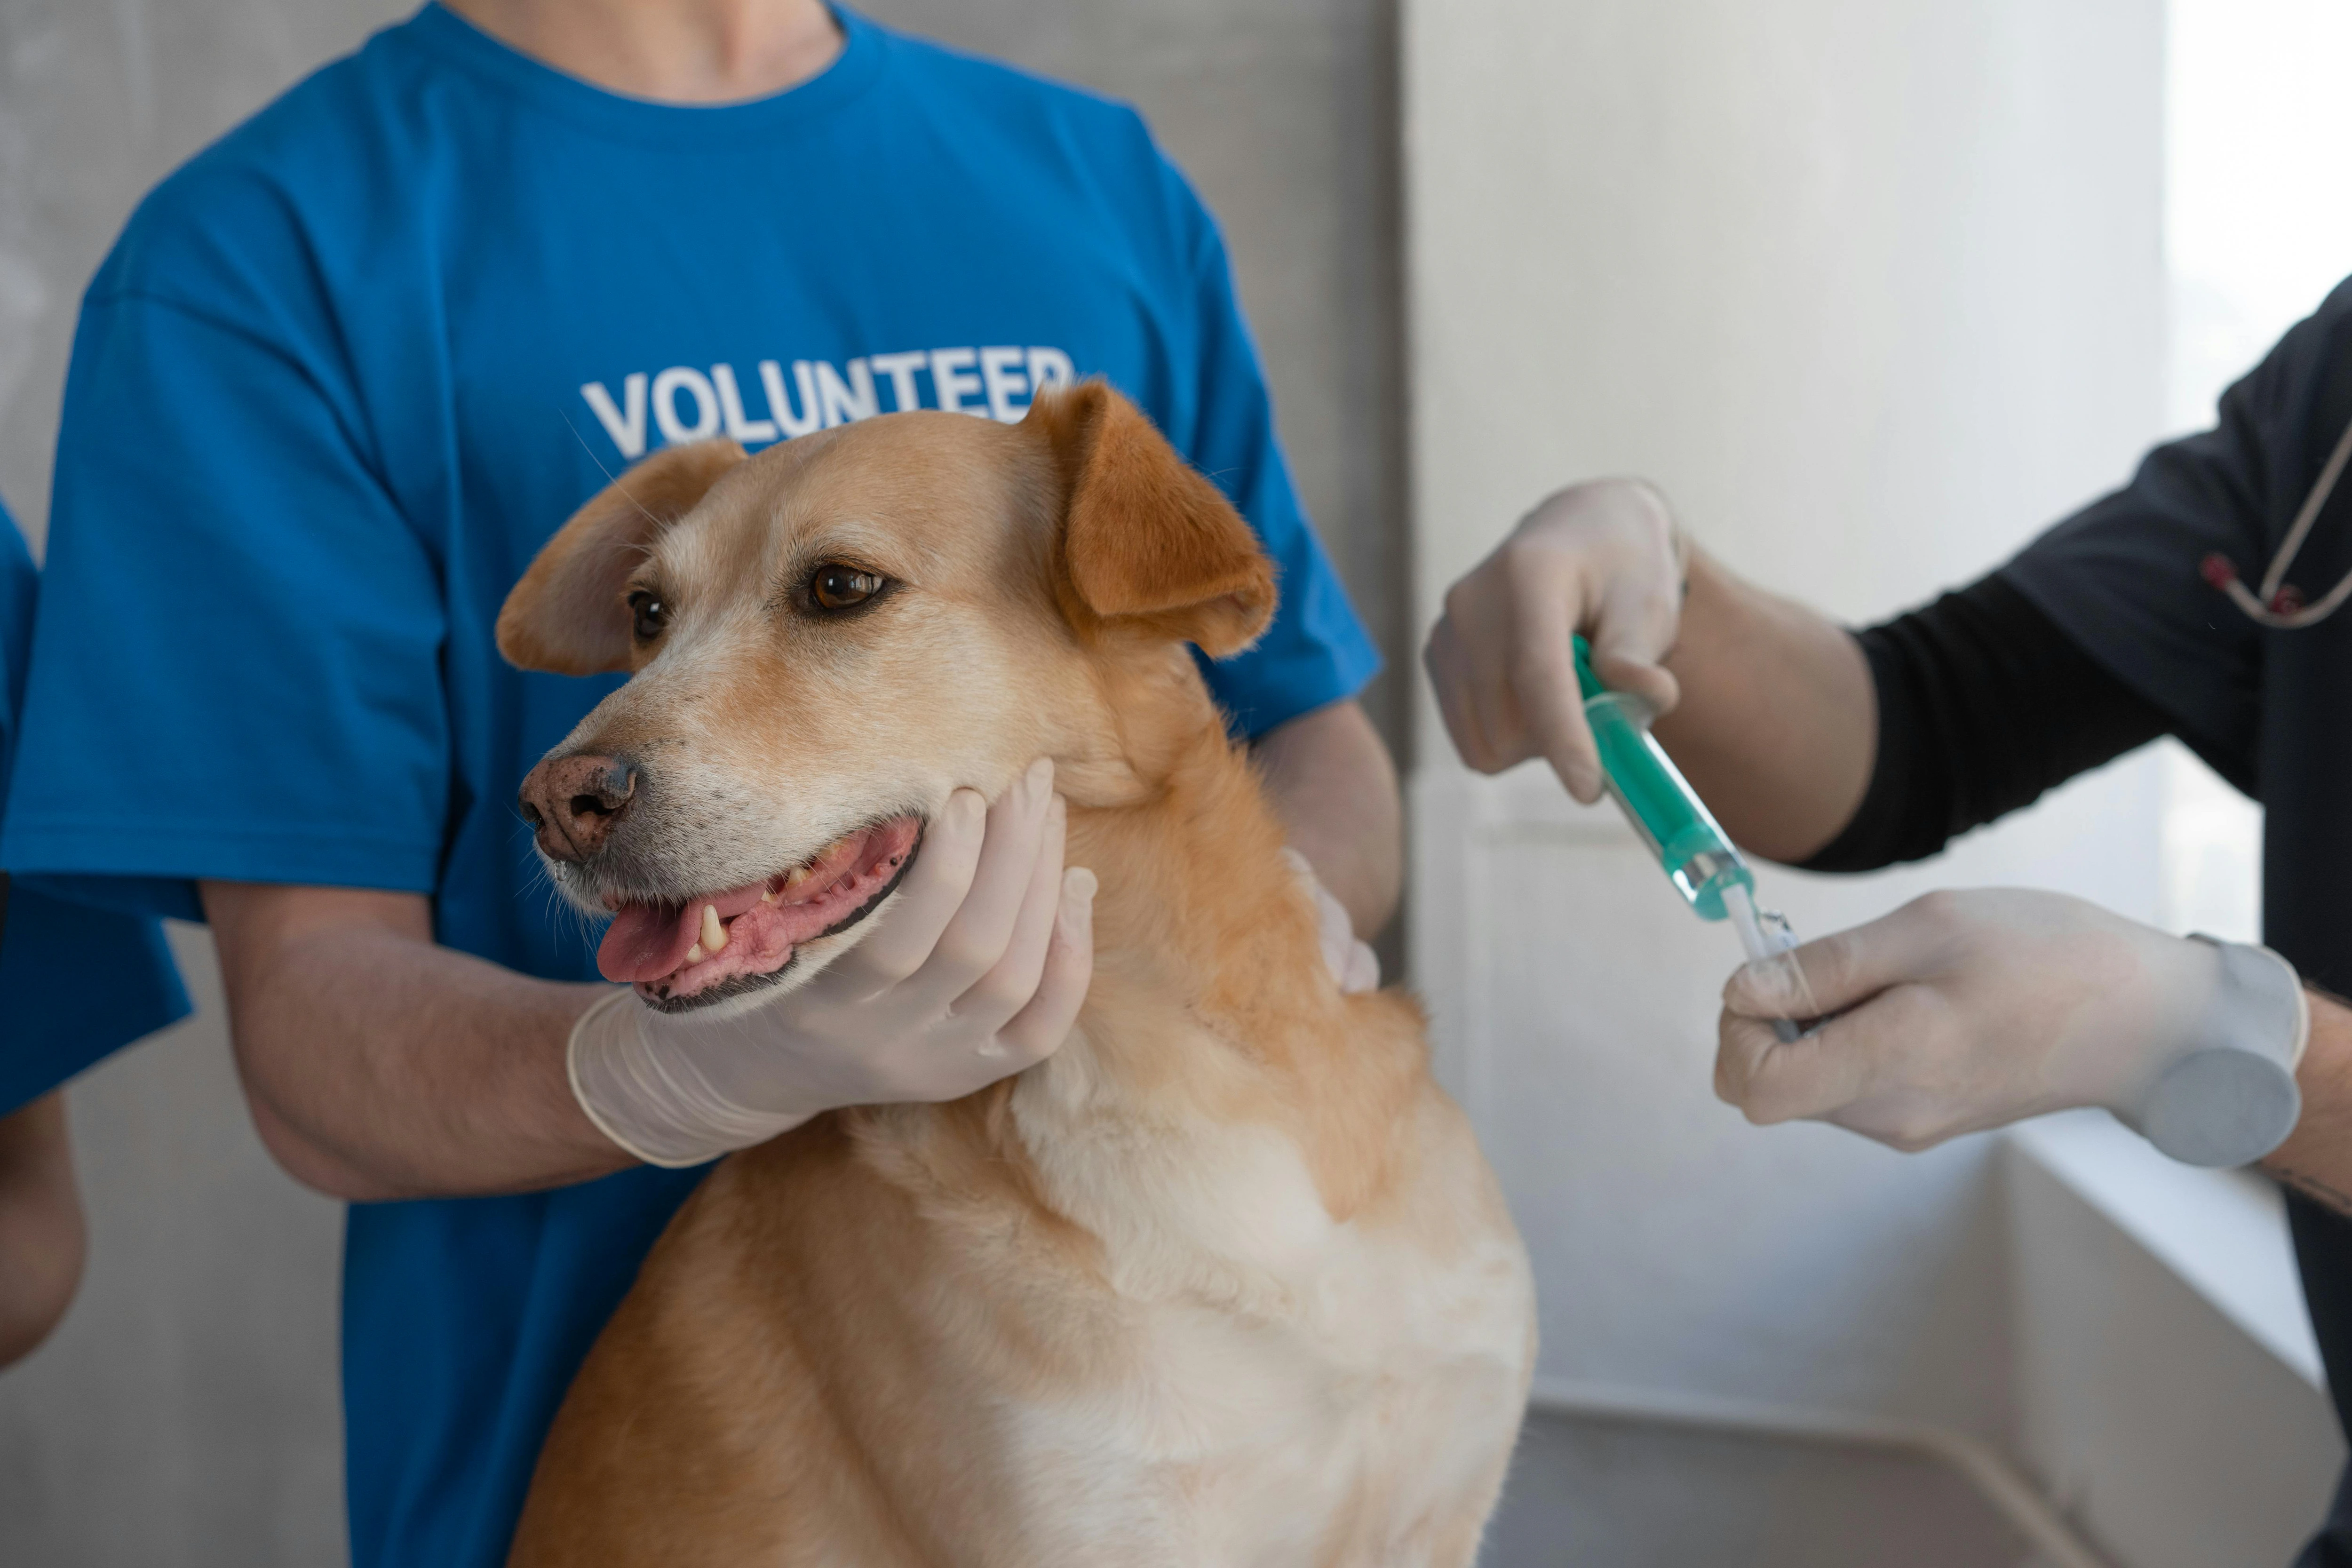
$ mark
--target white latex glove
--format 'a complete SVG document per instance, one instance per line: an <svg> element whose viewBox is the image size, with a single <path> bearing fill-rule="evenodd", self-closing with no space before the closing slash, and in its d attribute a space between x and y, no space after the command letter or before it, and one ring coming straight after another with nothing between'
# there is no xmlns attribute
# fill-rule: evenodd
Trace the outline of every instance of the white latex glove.
<svg viewBox="0 0 2352 1568"><path fill-rule="evenodd" d="M2308 1032L2307 1005L2294 969L2268 949L2173 937L2065 895L2008 889L1932 893L1878 921L1743 966L1725 986L1716 1091L1759 1124L1804 1118L1828 1121L1903 1150L1920 1150L1954 1136L2066 1108L2105 1106L2173 1155L2199 1163L2243 1163L2265 1152L2291 1131L2297 1110L2292 1076ZM1771 1019L1829 1019L1790 1044L1775 1037Z"/></svg>
<svg viewBox="0 0 2352 1568"><path fill-rule="evenodd" d="M1344 905L1321 883L1307 858L1294 847L1285 847L1284 857L1312 890L1318 907L1318 940L1329 973L1344 994L1377 990L1381 980L1379 960L1370 946L1354 936L1352 920Z"/></svg>
<svg viewBox="0 0 2352 1568"><path fill-rule="evenodd" d="M811 980L748 1013L731 1016L659 1015L625 990L596 1003L576 1024L569 1044L572 1087L587 1115L615 1142L651 1164L685 1167L770 1139L824 1110L845 1106L955 1100L1042 1060L1060 1047L1075 1022L1091 978L1093 872L1063 867L1066 805L1053 792L1051 763L1040 762L991 807L972 790L956 790L926 830L919 854L874 930Z"/></svg>
<svg viewBox="0 0 2352 1568"><path fill-rule="evenodd" d="M1449 733L1465 763L1480 772L1495 773L1533 756L1544 756L1574 798L1590 805L1601 795L1602 775L1572 664L1570 636L1583 630L1591 646L1593 670L1607 687L1640 697L1659 715L1673 710L1680 696L1674 677L1659 664L1676 637L1685 581L1680 542L1670 512L1659 492L1639 481L1614 479L1571 487L1541 502L1493 553L1449 590L1423 656Z"/></svg>

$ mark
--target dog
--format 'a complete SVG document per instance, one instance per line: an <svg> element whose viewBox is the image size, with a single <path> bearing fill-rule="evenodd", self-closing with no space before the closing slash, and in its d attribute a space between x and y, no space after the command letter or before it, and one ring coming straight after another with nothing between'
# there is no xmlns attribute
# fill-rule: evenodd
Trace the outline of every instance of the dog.
<svg viewBox="0 0 2352 1568"><path fill-rule="evenodd" d="M721 1162L674 1217L567 1393L539 1460L509 1559L516 1568L646 1565L1469 1565L1503 1481L1533 1370L1535 1315L1527 1255L1465 1119L1430 1077L1423 1017L1402 991L1342 994L1321 952L1313 891L1284 858L1284 833L1187 648L1229 657L1262 635L1276 605L1274 569L1244 521L1124 397L1096 381L1044 392L1018 426L918 411L847 425L747 456L724 440L665 448L592 500L544 547L501 611L499 647L518 666L570 674L632 673L546 760L629 758L637 790L587 857L550 863L565 892L593 914L635 899L675 910L722 890L781 887L815 863L866 900L638 989L649 1005L747 1008L807 979L888 916L890 853L919 855L919 826L960 785L993 796L1045 756L1067 803L1068 863L1096 869L1095 974L1076 1030L1045 1062L956 1103L842 1110Z"/></svg>

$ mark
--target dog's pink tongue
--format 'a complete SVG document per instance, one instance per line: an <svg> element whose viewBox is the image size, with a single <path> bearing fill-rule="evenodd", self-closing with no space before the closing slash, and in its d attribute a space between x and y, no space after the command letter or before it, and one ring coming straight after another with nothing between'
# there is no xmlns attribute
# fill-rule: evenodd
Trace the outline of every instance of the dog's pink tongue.
<svg viewBox="0 0 2352 1568"><path fill-rule="evenodd" d="M701 904L698 902L681 907L638 903L623 905L604 937L598 953L598 968L606 980L620 983L652 982L678 969L698 936Z"/></svg>

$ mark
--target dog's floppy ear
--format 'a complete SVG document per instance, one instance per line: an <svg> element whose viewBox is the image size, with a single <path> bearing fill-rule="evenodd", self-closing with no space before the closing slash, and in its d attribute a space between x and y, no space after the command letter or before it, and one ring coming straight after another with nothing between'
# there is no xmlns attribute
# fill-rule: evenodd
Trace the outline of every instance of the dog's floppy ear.
<svg viewBox="0 0 2352 1568"><path fill-rule="evenodd" d="M747 456L734 440L714 440L668 447L638 463L582 507L543 548L505 602L495 626L498 648L509 662L522 668L580 676L628 669L632 645L622 593L635 564L658 535L695 506L719 477Z"/></svg>
<svg viewBox="0 0 2352 1568"><path fill-rule="evenodd" d="M1100 623L1122 624L1194 644L1214 658L1239 652L1258 638L1272 620L1276 597L1274 568L1254 532L1213 484L1186 463L1140 411L1105 384L1092 379L1073 387L1040 392L1024 420L1050 446L1060 479L1064 512L1058 544L1058 586L1066 613L1084 631Z"/></svg>

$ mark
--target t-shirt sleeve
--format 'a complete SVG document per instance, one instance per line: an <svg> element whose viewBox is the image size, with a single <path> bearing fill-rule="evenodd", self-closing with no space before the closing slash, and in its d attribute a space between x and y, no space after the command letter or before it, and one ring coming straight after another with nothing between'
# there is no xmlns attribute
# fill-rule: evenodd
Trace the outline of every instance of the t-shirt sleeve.
<svg viewBox="0 0 2352 1568"><path fill-rule="evenodd" d="M37 572L24 539L4 504L0 506L0 792L5 790L14 752L25 688L38 581Z"/></svg>
<svg viewBox="0 0 2352 1568"><path fill-rule="evenodd" d="M2326 395L2331 367L2352 353L2352 284L2346 284L2282 339L2259 366L2222 395L2214 428L2154 448L2127 484L2049 531L2004 567L2000 574L2105 668L2169 717L2177 732L2236 786L2254 794L2264 634L2200 574L2204 559L2218 552L2248 582L2260 581L2294 507L2347 416L2340 400ZM2350 487L2315 531L2289 579L2321 593L2347 569L2344 516L2352 503Z"/></svg>
<svg viewBox="0 0 2352 1568"><path fill-rule="evenodd" d="M245 311L137 291L104 292L102 273L77 331L58 451L49 543L16 774L0 859L23 882L142 911L201 919L193 883L205 879L432 890L449 802L447 718L439 669L445 620L436 558L376 477L354 398L330 359Z"/></svg>
<svg viewBox="0 0 2352 1568"><path fill-rule="evenodd" d="M1241 734L1254 737L1301 714L1355 695L1380 671L1381 659L1302 508L1276 433L1271 400L1257 353L1234 292L1227 254L1213 220L1172 169L1166 170L1190 258L1188 283L1195 385L1175 401L1191 408L1185 429L1171 432L1190 460L1221 488L1258 533L1276 566L1279 598L1275 620L1262 639L1239 655L1202 664L1206 681Z"/></svg>
<svg viewBox="0 0 2352 1568"><path fill-rule="evenodd" d="M105 1056L185 1016L190 1006L157 921L64 902L0 880L0 1116L40 1096ZM39 580L29 555L5 508L0 508L0 665L5 698L0 704L0 793L5 793L14 754L16 708L21 700Z"/></svg>
<svg viewBox="0 0 2352 1568"><path fill-rule="evenodd" d="M13 887L7 892L5 925L0 925L0 1116L37 1099L112 1053L189 1015L191 1006L159 921L56 899L29 888Z"/></svg>

